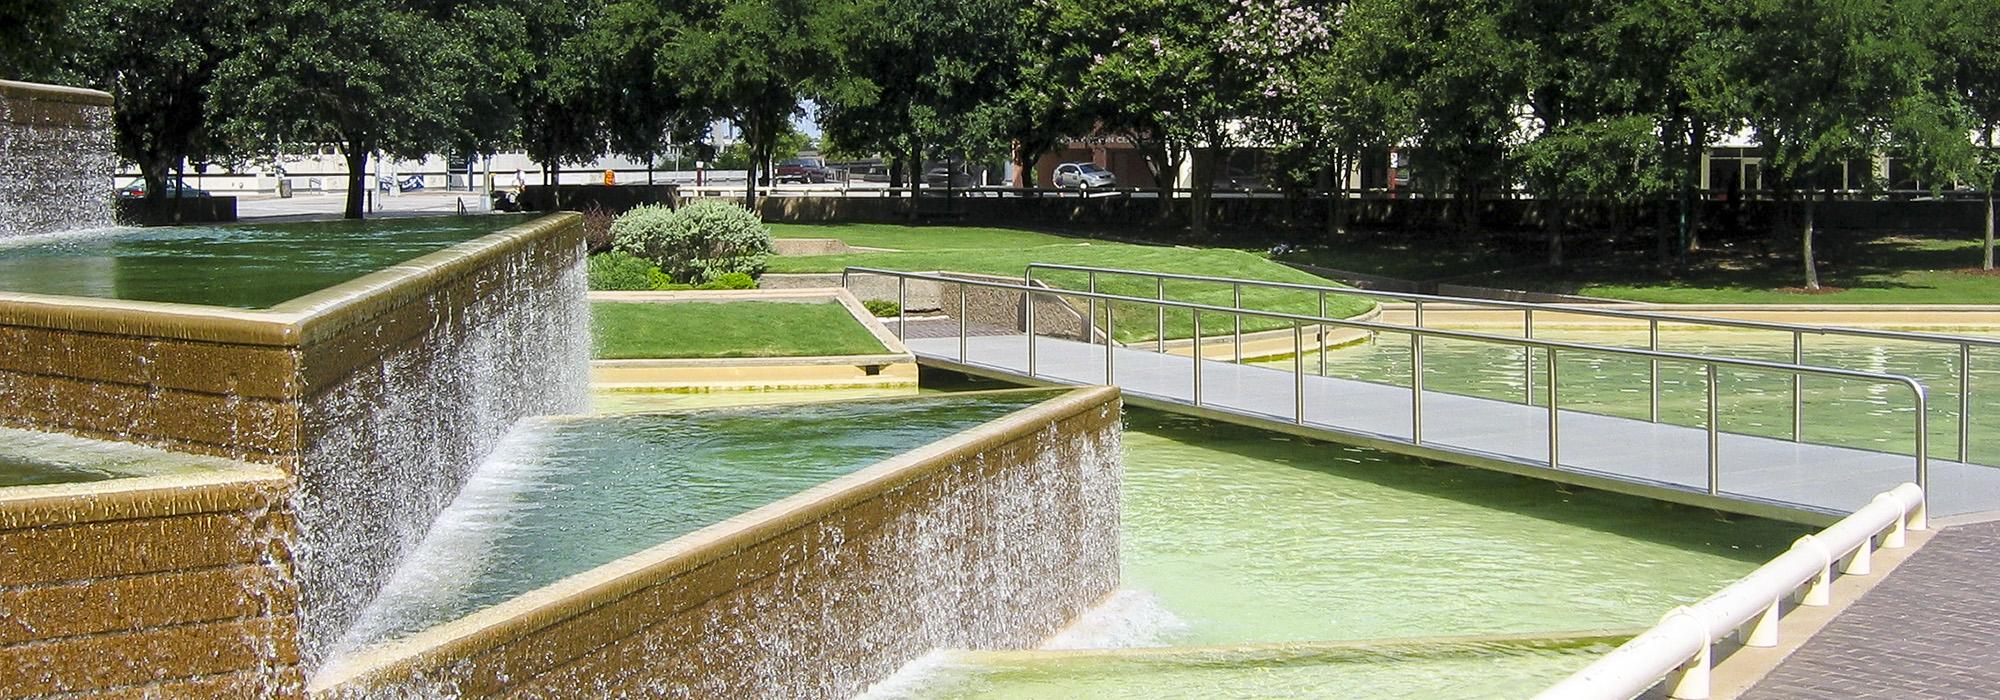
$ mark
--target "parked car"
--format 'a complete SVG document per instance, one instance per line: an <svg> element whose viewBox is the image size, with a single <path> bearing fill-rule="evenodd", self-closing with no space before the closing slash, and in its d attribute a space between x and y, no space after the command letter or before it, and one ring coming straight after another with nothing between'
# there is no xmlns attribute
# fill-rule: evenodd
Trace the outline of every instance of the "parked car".
<svg viewBox="0 0 2000 700"><path fill-rule="evenodd" d="M1059 188L1089 189L1096 188L1108 188L1116 186L1116 178L1114 174L1092 163L1073 162L1058 165L1052 177L1053 185Z"/></svg>
<svg viewBox="0 0 2000 700"><path fill-rule="evenodd" d="M836 171L826 165L823 159L815 157L803 157L782 161L777 167L775 176L776 182L811 183L821 183L833 181L838 177Z"/></svg>
<svg viewBox="0 0 2000 700"><path fill-rule="evenodd" d="M926 170L924 177L924 186L938 188L966 188L977 184L972 173L968 171L962 163L954 167L943 164L933 166Z"/></svg>
<svg viewBox="0 0 2000 700"><path fill-rule="evenodd" d="M192 187L177 177L170 177L163 183L161 196L169 198L205 198L213 196L210 192ZM143 178L134 181L116 191L117 197L126 198L143 198L147 196L146 184Z"/></svg>

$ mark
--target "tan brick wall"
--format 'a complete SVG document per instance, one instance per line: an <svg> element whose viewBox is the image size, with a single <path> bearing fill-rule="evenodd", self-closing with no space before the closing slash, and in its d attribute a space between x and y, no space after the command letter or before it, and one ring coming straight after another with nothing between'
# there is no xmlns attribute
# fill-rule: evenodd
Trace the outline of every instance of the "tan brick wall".
<svg viewBox="0 0 2000 700"><path fill-rule="evenodd" d="M1081 390L698 532L355 658L337 677L315 679L317 697L429 695L563 698L642 697L847 697L933 648L1003 648L1033 645L1117 586L1120 404L1114 388Z"/></svg>
<svg viewBox="0 0 2000 700"><path fill-rule="evenodd" d="M279 697L299 695L303 677L297 666L295 591L286 541L290 525L286 503L287 479L277 471L243 464L241 471L0 490L0 617L0 698L27 698L59 693L84 693L94 697L188 697L199 688L202 696Z"/></svg>

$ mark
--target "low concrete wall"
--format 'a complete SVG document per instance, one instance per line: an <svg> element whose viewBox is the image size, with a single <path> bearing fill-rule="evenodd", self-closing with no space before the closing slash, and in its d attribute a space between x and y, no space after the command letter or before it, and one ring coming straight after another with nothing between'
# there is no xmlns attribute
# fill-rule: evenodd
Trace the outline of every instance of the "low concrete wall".
<svg viewBox="0 0 2000 700"><path fill-rule="evenodd" d="M91 697L282 697L299 695L303 686L299 665L297 599L286 542L289 534L288 481L278 470L248 464L196 474L119 479L103 482L0 488L0 653L0 698L46 697L73 692Z"/></svg>
<svg viewBox="0 0 2000 700"><path fill-rule="evenodd" d="M549 216L260 311L188 305L0 292L0 425L69 433L273 465L296 477L297 567L302 595L302 652L309 663L380 585L394 561L417 541L469 472L509 425L522 416L580 410L587 399L588 343L580 216Z"/></svg>
<svg viewBox="0 0 2000 700"><path fill-rule="evenodd" d="M563 185L556 187L544 185L531 185L526 187L521 197L523 211L588 211L594 208L615 215L641 205L656 204L677 207L680 200L678 184L661 184L601 185Z"/></svg>
<svg viewBox="0 0 2000 700"><path fill-rule="evenodd" d="M232 196L214 196L169 199L119 198L115 200L115 218L119 224L134 226L151 226L208 223L224 223L238 221L237 198Z"/></svg>
<svg viewBox="0 0 2000 700"><path fill-rule="evenodd" d="M965 288L967 321L972 324L1021 331L1026 327L1022 308L1022 293L1010 290L927 280L910 279L903 282L901 292L908 312L941 312L956 319L961 285ZM1037 334L1046 336L1084 338L1084 299L1050 294L1036 296ZM898 278L878 275L855 274L846 276L844 287L860 299L895 301L898 297ZM760 281L766 288L785 289L796 288L841 287L844 278L840 273L766 274ZM954 272L930 272L925 274L1019 285L1021 280L1017 278ZM1092 327L1092 338L1102 340L1102 332ZM1035 279L1034 286L1048 288L1046 283Z"/></svg>
<svg viewBox="0 0 2000 700"><path fill-rule="evenodd" d="M847 698L930 649L1032 646L1117 586L1119 565L1120 402L1115 388L1084 388L459 620L398 641L346 663L337 677L313 679L317 697L578 697Z"/></svg>

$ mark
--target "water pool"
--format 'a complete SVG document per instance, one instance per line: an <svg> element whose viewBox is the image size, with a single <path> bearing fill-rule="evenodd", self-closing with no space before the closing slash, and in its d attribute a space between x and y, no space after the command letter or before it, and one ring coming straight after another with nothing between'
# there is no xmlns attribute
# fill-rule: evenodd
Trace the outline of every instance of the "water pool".
<svg viewBox="0 0 2000 700"><path fill-rule="evenodd" d="M1275 658L1213 650L1242 645L1315 645L1357 640L1419 640L1458 635L1546 635L1649 626L1670 608L1702 598L1780 552L1806 529L1795 525L1734 516L1493 472L1452 466L1140 409L1127 410L1123 540L1124 591L1050 643L1051 650L1022 652L999 660L978 654L914 664L873 691L872 698L1047 697L1053 692L1078 697L1281 697L1341 695L1344 687L1372 697L1525 697L1588 663L1608 645L1462 648L1452 653L1399 651L1357 656L1296 654ZM1053 648L1160 648L1144 662L1110 662Z"/></svg>
<svg viewBox="0 0 2000 700"><path fill-rule="evenodd" d="M0 243L0 291L198 304L253 309L265 308L530 220L522 215L481 216L141 228L120 228L25 237Z"/></svg>
<svg viewBox="0 0 2000 700"><path fill-rule="evenodd" d="M1905 453L1913 449L1910 426L1914 405L1907 388L1809 376L1802 381L1805 437L1810 442ZM1933 457L1956 459L1959 404L1956 348L1904 342L1814 337L1803 352L1804 364L1910 376L1924 382L1929 396L1929 430ZM1484 343L1431 339L1424 342L1426 390L1521 402L1527 380L1521 349ZM1648 417L1648 361L1636 358L1568 352L1559 354L1563 408L1640 419ZM1742 434L1789 438L1792 426L1790 375L1719 366L1721 429ZM1383 333L1374 341L1327 352L1328 375L1407 387L1411 376L1408 337ZM1792 347L1789 334L1713 330L1677 331L1663 335L1662 350L1790 362ZM2000 358L1981 350L1973 360L1970 453L1974 463L2000 464L2000 440L1981 440L1979 436L2000 434ZM1661 420L1696 427L1705 423L1706 389L1704 369L1692 363L1661 363ZM1537 338L1610 346L1645 347L1647 331L1537 329ZM1542 352L1532 361L1536 404L1546 405L1547 380ZM1291 370L1291 358L1256 363ZM1304 357L1307 372L1318 370L1317 353Z"/></svg>
<svg viewBox="0 0 2000 700"><path fill-rule="evenodd" d="M114 479L229 470L241 465L224 459L164 451L132 444L96 440L61 434L0 428L0 487L96 482Z"/></svg>
<svg viewBox="0 0 2000 700"><path fill-rule="evenodd" d="M973 395L614 416L549 418L525 420L478 470L340 645L349 650L442 623L659 544L1053 397L1054 391L1033 390Z"/></svg>

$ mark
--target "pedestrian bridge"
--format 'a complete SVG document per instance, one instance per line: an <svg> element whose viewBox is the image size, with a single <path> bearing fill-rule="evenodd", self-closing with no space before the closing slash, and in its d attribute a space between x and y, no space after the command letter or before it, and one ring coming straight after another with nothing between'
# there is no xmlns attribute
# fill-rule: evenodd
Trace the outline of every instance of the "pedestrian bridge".
<svg viewBox="0 0 2000 700"><path fill-rule="evenodd" d="M1117 384L1131 404L1433 459L1729 511L1817 524L1830 523L1896 485L1912 481L1924 487L1932 517L2000 510L2000 469L1970 463L1971 355L1975 348L2000 347L2000 341L1944 335L1743 321L1569 305L1557 306L1075 266L1035 265L1020 280L849 267L845 279L893 280L900 298L921 286L951 318L921 321L899 316L895 326L922 365L1036 386ZM1957 351L1957 460L1931 458L1931 389L1911 376L1752 358L1660 351L1662 325L1760 329L1792 333L1795 360L1809 339L1842 336L1939 344ZM1892 427L1900 452L1807 440L1812 416L1799 388L1805 378L1870 386L1908 405ZM1492 344L1518 349L1528 386L1516 401L1426 389L1425 341ZM1718 372L1752 372L1792 377L1791 437L1733 433L1719 428L1730 385L1716 381ZM1565 404L1565 389L1626 378L1562 374L1563 362L1583 357L1623 357L1652 365L1646 386L1616 388L1648 395L1649 414L1637 418ZM1324 350L1358 334L1407 336L1410 357L1376 376L1328 376ZM1619 347L1534 338L1538 315L1590 315L1649 329L1649 348ZM1705 381L1706 411L1690 425L1660 419L1660 365L1697 368ZM1446 304L1521 313L1521 336L1426 326L1424 310ZM1341 295L1367 296L1408 308L1407 323L1328 317L1325 298ZM1244 289L1277 288L1321 298L1319 315L1246 308ZM1227 305L1170 299L1168 285L1224 285L1234 290ZM1128 292L1137 278L1157 293L1147 296L1099 292L1099 280L1118 278ZM1290 362L1246 363L1246 337L1263 346ZM1052 272L1071 276L1060 290L1041 281Z"/></svg>

